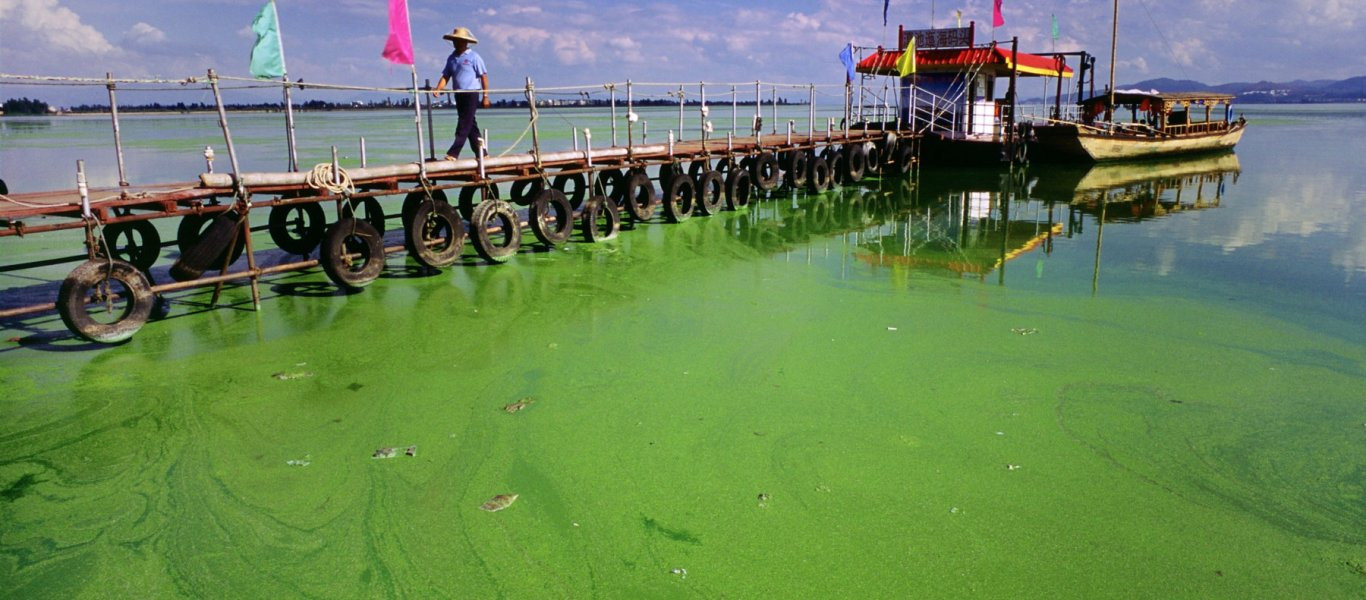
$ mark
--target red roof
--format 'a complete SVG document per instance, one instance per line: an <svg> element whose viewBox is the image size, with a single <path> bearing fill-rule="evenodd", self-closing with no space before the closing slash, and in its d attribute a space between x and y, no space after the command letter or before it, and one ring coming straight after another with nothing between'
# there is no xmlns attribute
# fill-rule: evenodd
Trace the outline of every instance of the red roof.
<svg viewBox="0 0 1366 600"><path fill-rule="evenodd" d="M917 71L921 73L946 73L963 71L979 65L997 75L1008 75L1011 70L1011 52L999 46L992 45L969 48L916 50ZM1059 66L1063 77L1072 77L1072 69L1057 58L1019 52L1018 56L1018 69L1021 75L1059 76ZM857 64L857 72L879 75L897 75L896 63L904 52L897 50L878 50Z"/></svg>

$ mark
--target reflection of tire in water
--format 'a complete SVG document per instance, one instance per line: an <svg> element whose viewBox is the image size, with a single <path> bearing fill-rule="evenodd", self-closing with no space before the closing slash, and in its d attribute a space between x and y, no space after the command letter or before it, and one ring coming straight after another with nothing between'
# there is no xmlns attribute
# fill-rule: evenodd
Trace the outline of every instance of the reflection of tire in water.
<svg viewBox="0 0 1366 600"><path fill-rule="evenodd" d="M861 230L866 227L869 221L865 199L866 194L853 193L848 195L842 208L843 212L842 222L845 227L857 230Z"/></svg>
<svg viewBox="0 0 1366 600"><path fill-rule="evenodd" d="M69 330L81 337L94 342L110 344L124 341L132 337L150 317L154 301L150 283L138 268L124 261L97 258L78 265L65 279L59 288L57 306L60 317Z"/></svg>
<svg viewBox="0 0 1366 600"><path fill-rule="evenodd" d="M801 209L797 209L784 217L782 229L783 237L788 240L796 242L805 240L807 236L807 215L805 210Z"/></svg>
<svg viewBox="0 0 1366 600"><path fill-rule="evenodd" d="M832 223L832 210L831 203L822 198L819 198L807 207L807 211L809 220L808 225L810 232L817 235L826 233L831 229Z"/></svg>

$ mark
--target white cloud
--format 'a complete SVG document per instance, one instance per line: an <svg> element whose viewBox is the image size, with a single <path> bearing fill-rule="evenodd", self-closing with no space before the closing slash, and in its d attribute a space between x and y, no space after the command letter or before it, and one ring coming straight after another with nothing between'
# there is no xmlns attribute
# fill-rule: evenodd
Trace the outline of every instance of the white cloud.
<svg viewBox="0 0 1366 600"><path fill-rule="evenodd" d="M166 34L161 30L145 22L138 22L132 26L129 30L124 33L123 40L127 43L134 45L150 45L160 43L166 41Z"/></svg>
<svg viewBox="0 0 1366 600"><path fill-rule="evenodd" d="M71 10L59 4L58 0L0 0L0 24L0 36L6 40L6 46L13 43L27 45L32 50L88 55L104 55L115 51L115 47L96 29L82 22L80 16Z"/></svg>
<svg viewBox="0 0 1366 600"><path fill-rule="evenodd" d="M569 66L590 64L596 61L596 53L590 49L582 37L577 35L564 35L555 37L554 52L560 63Z"/></svg>

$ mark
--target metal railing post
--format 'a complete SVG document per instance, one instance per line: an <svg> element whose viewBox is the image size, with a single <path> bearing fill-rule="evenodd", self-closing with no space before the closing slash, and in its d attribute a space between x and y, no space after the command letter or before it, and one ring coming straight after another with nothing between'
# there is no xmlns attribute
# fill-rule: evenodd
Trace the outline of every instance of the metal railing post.
<svg viewBox="0 0 1366 600"><path fill-rule="evenodd" d="M106 73L108 95L109 97L116 155L119 183L120 187L127 187L129 183L126 178L124 160L121 142L121 133L115 91L116 85L112 79L112 73Z"/></svg>

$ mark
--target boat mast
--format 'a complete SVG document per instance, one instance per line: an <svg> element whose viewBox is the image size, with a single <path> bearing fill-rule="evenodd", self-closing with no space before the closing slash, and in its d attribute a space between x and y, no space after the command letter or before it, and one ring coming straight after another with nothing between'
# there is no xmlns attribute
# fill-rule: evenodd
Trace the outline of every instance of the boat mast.
<svg viewBox="0 0 1366 600"><path fill-rule="evenodd" d="M1109 83L1108 89L1109 95L1106 112L1106 121L1109 122L1113 120L1115 89L1115 68L1118 14L1118 0L1114 0L1113 6L1112 33L1112 38L1110 60Z"/></svg>

